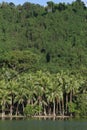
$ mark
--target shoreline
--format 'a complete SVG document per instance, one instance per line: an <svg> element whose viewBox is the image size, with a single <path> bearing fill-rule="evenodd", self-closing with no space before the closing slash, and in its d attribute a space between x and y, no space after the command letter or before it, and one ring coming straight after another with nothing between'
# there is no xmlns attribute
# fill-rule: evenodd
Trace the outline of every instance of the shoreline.
<svg viewBox="0 0 87 130"><path fill-rule="evenodd" d="M38 118L46 118L51 119L49 118L54 118L59 119L57 118L62 119L67 119L71 117L69 116L62 116L64 115L60 116L48 115L46 116L42 115L40 116L33 116L31 117Z"/></svg>
<svg viewBox="0 0 87 130"><path fill-rule="evenodd" d="M69 116L65 116L61 115L61 116L47 115L43 116L45 115L42 115L38 116L40 115L34 116L27 116L17 115L19 116L15 115L11 115L13 116L7 115L3 116L3 118L0 114L0 119L6 118L4 119L10 118L8 119L18 118L16 119L21 118L21 119L26 118L33 118L46 119L51 119L51 118L55 119L53 118L58 119L69 119L71 117Z"/></svg>

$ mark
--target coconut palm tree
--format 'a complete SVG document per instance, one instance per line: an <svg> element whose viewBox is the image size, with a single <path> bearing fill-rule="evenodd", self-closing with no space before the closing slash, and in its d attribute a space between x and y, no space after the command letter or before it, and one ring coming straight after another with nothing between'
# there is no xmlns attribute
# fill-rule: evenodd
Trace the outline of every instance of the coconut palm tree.
<svg viewBox="0 0 87 130"><path fill-rule="evenodd" d="M27 91L25 87L24 77L22 76L20 76L17 80L17 88L18 88L15 94L14 103L18 104L17 105L16 110L16 115L18 115L19 111L19 105L22 105L22 110L24 115L24 104L27 97Z"/></svg>
<svg viewBox="0 0 87 130"><path fill-rule="evenodd" d="M31 74L26 74L25 77L25 86L27 98L27 105L30 104L32 104L33 105L35 98L34 96L35 92L34 80L35 76L34 75L30 73Z"/></svg>
<svg viewBox="0 0 87 130"><path fill-rule="evenodd" d="M57 79L59 78L55 76L57 75L51 75L49 79L49 84L47 88L46 89L46 97L48 102L48 106L51 102L53 105L53 114L55 117L56 113L56 103L58 106L59 101L57 100L60 100L62 96L62 82L61 84L59 80L61 79ZM50 112L50 109L49 110ZM49 114L50 114L50 113L49 112Z"/></svg>
<svg viewBox="0 0 87 130"><path fill-rule="evenodd" d="M17 90L19 91L16 92L16 95L14 101L16 103L17 103L16 111L16 115L18 115L19 111L18 108L19 110L19 105L22 105L22 110L24 115L24 105L26 94L26 92L24 88L21 88Z"/></svg>
<svg viewBox="0 0 87 130"><path fill-rule="evenodd" d="M10 112L10 116L12 116L13 112L14 101L16 93L18 89L18 85L16 80L12 79L14 80L10 80L7 84L7 89L9 98Z"/></svg>
<svg viewBox="0 0 87 130"><path fill-rule="evenodd" d="M42 73L43 75L42 71L37 71L34 81L35 92L35 96L36 95L39 107L40 109L42 106L42 99L44 92L44 90L42 82ZM39 116L41 114L39 110Z"/></svg>
<svg viewBox="0 0 87 130"><path fill-rule="evenodd" d="M80 82L80 80L78 76L74 74L75 75L68 73L66 73L68 74L64 76L64 84L66 95L66 112L69 112L67 111L68 105L67 106L68 102L72 103L73 101L74 96L79 92ZM72 112L71 115L72 117ZM69 96L67 96L68 94ZM69 99L67 98L69 97Z"/></svg>
<svg viewBox="0 0 87 130"><path fill-rule="evenodd" d="M64 116L64 105L63 92L63 80L62 76L64 76L60 74L62 73L57 73L54 78L55 78L54 81L55 79L54 86L56 87L56 101L58 105L59 103L59 109L61 110L59 110L61 115L62 113ZM61 104L62 102L62 106ZM57 86L55 86L55 85L56 85ZM58 111L58 110L57 109L57 111Z"/></svg>
<svg viewBox="0 0 87 130"><path fill-rule="evenodd" d="M10 99L9 98L6 84L5 80L4 79L0 81L0 102L2 109L2 119L5 115L5 110L6 106L8 103Z"/></svg>

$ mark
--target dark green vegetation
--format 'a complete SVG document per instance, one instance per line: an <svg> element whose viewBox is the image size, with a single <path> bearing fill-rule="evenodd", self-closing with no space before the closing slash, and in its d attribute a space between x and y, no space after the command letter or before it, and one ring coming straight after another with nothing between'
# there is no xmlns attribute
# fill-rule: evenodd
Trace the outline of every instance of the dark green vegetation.
<svg viewBox="0 0 87 130"><path fill-rule="evenodd" d="M83 2L79 0L77 0L71 4L67 4L63 3L56 4L52 2L47 2L47 7L43 7L39 5L32 4L27 2L22 5L15 6L14 3L6 3L4 2L0 4L0 105L2 116L6 114L14 115L25 114L29 116L34 115L51 115L49 114L58 115L64 115L83 116L87 116L87 71L87 8Z"/></svg>

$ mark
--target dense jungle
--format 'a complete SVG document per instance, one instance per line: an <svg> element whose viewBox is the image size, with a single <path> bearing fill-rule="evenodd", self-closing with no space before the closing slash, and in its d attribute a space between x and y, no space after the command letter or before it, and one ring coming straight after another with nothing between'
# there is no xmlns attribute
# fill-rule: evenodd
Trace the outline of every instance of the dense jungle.
<svg viewBox="0 0 87 130"><path fill-rule="evenodd" d="M58 116L76 116L87 117L87 8L83 1L77 0L70 4L68 3L55 3L51 1L48 1L46 6L44 7L40 5L26 2L22 5L16 5L10 1L10 3L4 2L0 3L0 111L2 118L6 115L14 116L13 115L20 116L18 115L33 116L49 115Z"/></svg>

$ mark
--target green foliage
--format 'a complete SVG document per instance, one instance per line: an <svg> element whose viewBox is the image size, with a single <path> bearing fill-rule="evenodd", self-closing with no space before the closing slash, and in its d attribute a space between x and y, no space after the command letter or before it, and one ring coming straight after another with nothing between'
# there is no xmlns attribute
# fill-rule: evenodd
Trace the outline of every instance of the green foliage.
<svg viewBox="0 0 87 130"><path fill-rule="evenodd" d="M72 102L73 103L69 102L68 104L68 108L70 113L75 113L76 111L76 104Z"/></svg>
<svg viewBox="0 0 87 130"><path fill-rule="evenodd" d="M2 2L0 6L0 67L3 67L5 63L6 65L10 67L16 66L16 70L18 70L22 68L27 68L28 65L30 70L32 70L32 67L33 61L36 61L35 59L38 59L37 53L40 57L40 59L38 63L36 62L36 66L40 69L44 69L54 73L61 69L65 70L66 69L74 70L78 69L83 71L82 68L86 68L87 64L87 44L86 46L87 40L86 36L87 20L87 10L84 3L81 1L76 0L70 4L61 3L57 4L51 1L47 2L48 3L47 7L45 7L27 2L26 2L22 5L17 5L19 6L13 5L15 4L11 2L9 3ZM22 61L21 66L18 60L18 58ZM35 58L34 60L33 58L33 54L29 53L34 53ZM28 55L32 55L32 56L29 57ZM18 57L23 57L23 60L22 58ZM14 61L15 65L13 63ZM13 56L13 61L12 59ZM31 59L32 61L29 60Z"/></svg>
<svg viewBox="0 0 87 130"><path fill-rule="evenodd" d="M87 94L80 94L77 99L77 109L79 112L79 116L84 117L86 117L87 115Z"/></svg>
<svg viewBox="0 0 87 130"><path fill-rule="evenodd" d="M27 117L36 115L40 112L41 112L42 109L41 106L35 105L27 105L24 110L24 113Z"/></svg>
<svg viewBox="0 0 87 130"><path fill-rule="evenodd" d="M70 73L68 72L64 72L62 71L56 74L51 74L50 72L44 71L46 72L41 71L33 72L35 73L29 72L23 73L19 73L10 69L3 68L0 74L0 106L2 109L2 111L0 109L0 112L5 111L3 112L5 113L7 109L11 116L13 113L17 115L20 113L20 114L24 114L27 116L40 115L44 113L45 115L48 114L53 114L55 115L59 113L60 110L60 114L64 114L65 111L69 114L77 115L77 113L82 116L82 112L84 116L85 115L86 115L87 102L86 104L87 97L87 93L86 95L87 89L86 90L84 86L86 86L86 78L82 78L75 74ZM83 93L85 94L80 95L78 94ZM66 99L66 94L67 96L67 102ZM83 87L83 92L82 90ZM57 107L60 106L59 108ZM65 104L64 102L65 100Z"/></svg>
<svg viewBox="0 0 87 130"><path fill-rule="evenodd" d="M27 2L22 5L15 5L12 2L8 3L3 1L0 5L0 103L0 107L3 109L0 112L5 113L5 109L9 109L10 113L14 112L15 114L24 113L24 106L25 108L25 114L31 116L37 114L63 114L65 110L67 114L71 113L75 115L77 114L81 116L86 115L87 107L86 101L87 85L87 35L87 30L86 32L87 24L87 8L84 3L80 0L76 0L70 4L60 3L56 4L51 1L47 2L47 6L45 7Z"/></svg>
<svg viewBox="0 0 87 130"><path fill-rule="evenodd" d="M34 53L28 50L24 51L14 50L16 51L12 51L4 52L2 56L1 54L0 57L1 63L0 63L3 68L3 64L5 68L6 67L11 68L18 71L23 70L30 69L34 69L36 63L37 65L38 61L39 63L40 57L38 54L34 54Z"/></svg>

